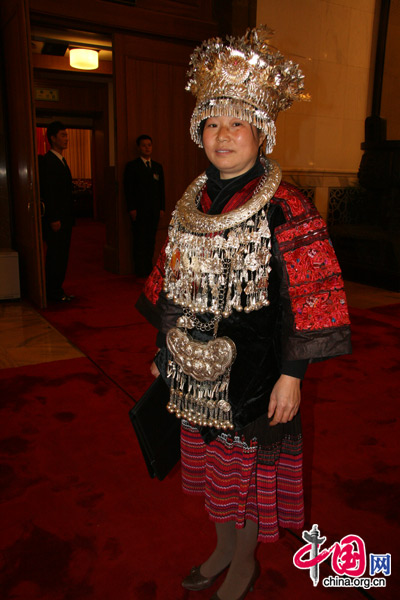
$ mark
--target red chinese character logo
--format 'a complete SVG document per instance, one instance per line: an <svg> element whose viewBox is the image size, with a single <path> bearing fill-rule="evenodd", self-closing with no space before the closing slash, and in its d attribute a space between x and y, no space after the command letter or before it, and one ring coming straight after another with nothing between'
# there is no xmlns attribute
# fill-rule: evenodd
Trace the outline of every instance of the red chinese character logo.
<svg viewBox="0 0 400 600"><path fill-rule="evenodd" d="M308 543L298 550L293 557L293 563L297 568L310 570L310 576L315 587L319 580L319 564L324 561L331 555L331 562L332 568L337 575L347 575L351 577L359 577L363 575L365 571L367 562L365 544L363 540L358 536L350 534L342 538L340 542L336 542L329 548L320 551L320 546L326 541L326 537L320 537L320 533L316 524L310 532L304 531L302 535L303 539Z"/></svg>
<svg viewBox="0 0 400 600"><path fill-rule="evenodd" d="M366 555L365 543L359 536L353 535L347 535L341 539L340 543L336 542L329 551L333 550L332 561L332 569L339 575L347 575L353 577L359 577L363 575L365 571L367 562Z"/></svg>

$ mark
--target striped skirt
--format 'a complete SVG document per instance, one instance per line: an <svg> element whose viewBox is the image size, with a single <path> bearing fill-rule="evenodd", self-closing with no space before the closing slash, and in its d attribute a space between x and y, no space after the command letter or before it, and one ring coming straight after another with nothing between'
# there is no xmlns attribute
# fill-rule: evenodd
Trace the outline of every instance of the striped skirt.
<svg viewBox="0 0 400 600"><path fill-rule="evenodd" d="M253 440L249 446L237 436L233 437L228 434L222 434L209 444L205 444L197 429L186 421L182 421L181 438L182 482L184 493L205 496L205 507L210 519L215 522L234 521L237 528L243 528L247 518L259 524L258 540L264 542L273 542L279 538L279 527L300 528L304 525L304 511L302 477L302 436L287 435L272 446L266 447Z"/></svg>

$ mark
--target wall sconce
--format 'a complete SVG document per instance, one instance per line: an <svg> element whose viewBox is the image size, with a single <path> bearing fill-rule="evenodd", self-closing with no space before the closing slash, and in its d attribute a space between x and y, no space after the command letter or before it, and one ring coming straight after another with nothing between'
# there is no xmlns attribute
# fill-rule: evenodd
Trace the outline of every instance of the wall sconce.
<svg viewBox="0 0 400 600"><path fill-rule="evenodd" d="M69 56L70 66L77 69L86 70L94 70L98 68L99 64L99 58L98 51L90 49L79 48L75 48L69 50Z"/></svg>

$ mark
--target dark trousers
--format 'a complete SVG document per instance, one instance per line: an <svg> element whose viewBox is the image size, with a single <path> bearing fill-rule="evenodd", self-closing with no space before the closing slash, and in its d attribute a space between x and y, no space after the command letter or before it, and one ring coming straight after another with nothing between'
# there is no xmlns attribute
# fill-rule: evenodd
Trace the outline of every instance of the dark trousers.
<svg viewBox="0 0 400 600"><path fill-rule="evenodd" d="M72 230L72 226L68 225L62 224L60 230L55 233L51 228L47 223L43 225L43 236L47 246L45 266L47 300L58 300L64 295L63 284L65 278L68 262L71 237Z"/></svg>
<svg viewBox="0 0 400 600"><path fill-rule="evenodd" d="M153 258L159 217L156 218L140 219L132 223L133 243L133 254L135 273L138 277L147 277L151 272L153 265Z"/></svg>

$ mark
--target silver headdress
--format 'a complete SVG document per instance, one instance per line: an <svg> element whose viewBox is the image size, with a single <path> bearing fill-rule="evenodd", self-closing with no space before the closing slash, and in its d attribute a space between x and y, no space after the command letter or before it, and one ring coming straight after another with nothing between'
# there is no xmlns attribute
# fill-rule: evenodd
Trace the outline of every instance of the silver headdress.
<svg viewBox="0 0 400 600"><path fill-rule="evenodd" d="M191 137L196 144L202 147L202 139L200 125L203 120L216 116L230 116L242 119L254 125L267 135L265 153L270 153L275 145L276 133L275 121L280 111L288 109L295 100L308 100L309 96L304 93L303 75L298 65L287 59L278 51L269 45L269 39L273 31L262 25L253 29L248 29L245 35L239 38L227 37L226 42L219 38L214 38L204 42L201 46L197 47L191 57L188 83L186 87L196 98L196 104L191 120Z"/></svg>

